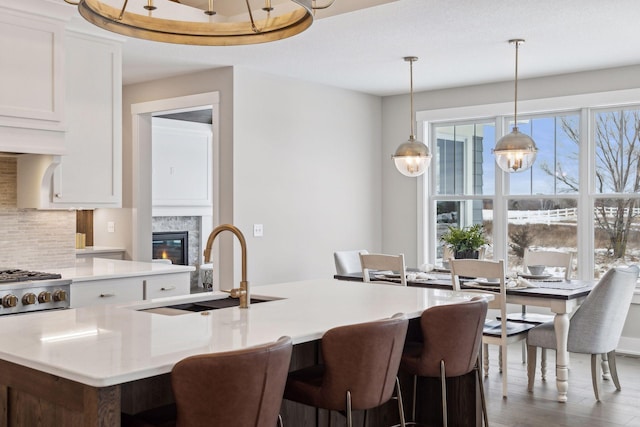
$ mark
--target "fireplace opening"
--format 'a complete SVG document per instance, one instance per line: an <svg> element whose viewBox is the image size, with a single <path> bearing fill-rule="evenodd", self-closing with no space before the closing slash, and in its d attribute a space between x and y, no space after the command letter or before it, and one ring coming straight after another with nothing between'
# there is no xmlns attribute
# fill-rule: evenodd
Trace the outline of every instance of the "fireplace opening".
<svg viewBox="0 0 640 427"><path fill-rule="evenodd" d="M188 231L179 231L175 232L153 232L153 240L152 259L166 259L171 260L172 264L183 265L188 265Z"/></svg>

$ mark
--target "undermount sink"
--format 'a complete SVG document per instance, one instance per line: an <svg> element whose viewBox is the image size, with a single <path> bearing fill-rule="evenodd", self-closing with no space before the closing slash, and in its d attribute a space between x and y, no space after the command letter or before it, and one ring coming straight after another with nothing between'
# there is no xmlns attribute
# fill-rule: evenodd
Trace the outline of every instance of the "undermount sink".
<svg viewBox="0 0 640 427"><path fill-rule="evenodd" d="M185 314L191 312L200 312L235 307L239 307L239 298L226 297L228 298L215 299L179 304L140 310L141 311L158 314L171 315L176 315ZM269 299L251 298L250 303L254 304L272 301L275 299Z"/></svg>

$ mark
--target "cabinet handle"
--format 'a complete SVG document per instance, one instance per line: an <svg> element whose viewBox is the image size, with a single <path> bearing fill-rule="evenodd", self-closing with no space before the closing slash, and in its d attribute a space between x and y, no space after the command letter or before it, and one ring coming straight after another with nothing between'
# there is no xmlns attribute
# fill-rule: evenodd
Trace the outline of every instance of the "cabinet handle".
<svg viewBox="0 0 640 427"><path fill-rule="evenodd" d="M160 291L169 291L174 290L177 288L174 286L166 286L168 287L164 287L160 288Z"/></svg>
<svg viewBox="0 0 640 427"><path fill-rule="evenodd" d="M100 298L115 297L116 295L112 293L109 293L105 294L100 294Z"/></svg>

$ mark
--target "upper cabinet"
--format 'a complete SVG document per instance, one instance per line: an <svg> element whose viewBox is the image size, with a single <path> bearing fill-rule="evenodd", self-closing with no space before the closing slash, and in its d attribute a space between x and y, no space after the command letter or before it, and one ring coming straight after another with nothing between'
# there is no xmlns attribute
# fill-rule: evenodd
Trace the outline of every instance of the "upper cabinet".
<svg viewBox="0 0 640 427"><path fill-rule="evenodd" d="M32 16L17 11L0 8L0 68L2 75L0 82L0 151L22 153L60 154L64 152L65 86L64 63L64 21Z"/></svg>
<svg viewBox="0 0 640 427"><path fill-rule="evenodd" d="M121 62L121 46L119 42L68 30L64 38L64 101L65 109L64 156L21 155L18 159L18 207L39 209L121 207L122 195L122 154L121 95L122 91Z"/></svg>
<svg viewBox="0 0 640 427"><path fill-rule="evenodd" d="M77 208L121 207L122 178L121 79L121 47L119 43L77 33L68 32L65 40L66 92L66 110L67 122L65 140L66 155L62 156L60 164L53 174L51 207Z"/></svg>
<svg viewBox="0 0 640 427"><path fill-rule="evenodd" d="M206 124L180 120L173 120L154 117L152 123L152 190L153 216L195 215L211 215L212 199L212 129L210 124Z"/></svg>

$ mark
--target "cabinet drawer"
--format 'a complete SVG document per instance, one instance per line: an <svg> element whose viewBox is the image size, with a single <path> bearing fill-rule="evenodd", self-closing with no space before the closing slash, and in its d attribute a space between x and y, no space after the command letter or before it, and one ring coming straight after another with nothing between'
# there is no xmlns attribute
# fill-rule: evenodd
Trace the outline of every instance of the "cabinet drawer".
<svg viewBox="0 0 640 427"><path fill-rule="evenodd" d="M182 295L186 295L190 293L190 272L184 272L182 273L178 273L158 275L148 276L144 278L144 300Z"/></svg>
<svg viewBox="0 0 640 427"><path fill-rule="evenodd" d="M72 308L94 305L120 303L143 300L143 278L139 277L134 278L110 279L75 283L71 285L71 298L70 303Z"/></svg>

